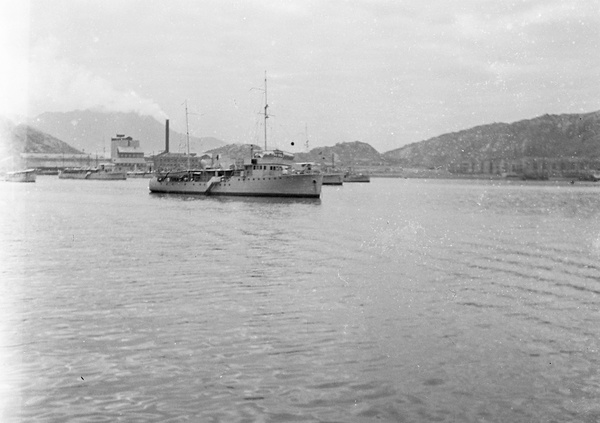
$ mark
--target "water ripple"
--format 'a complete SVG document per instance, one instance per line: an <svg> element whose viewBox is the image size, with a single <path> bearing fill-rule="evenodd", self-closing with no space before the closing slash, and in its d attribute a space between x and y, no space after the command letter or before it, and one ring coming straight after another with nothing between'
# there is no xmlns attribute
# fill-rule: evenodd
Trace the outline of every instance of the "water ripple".
<svg viewBox="0 0 600 423"><path fill-rule="evenodd" d="M593 421L599 414L597 399L600 395L598 250L600 193L596 185L524 184L476 181L374 180L369 185L350 184L324 192L321 201L148 195L146 180L93 184L41 177L32 187L0 186L0 193L19 207L2 207L0 265L0 357L6 365L0 383L6 421L80 422L287 421Z"/></svg>

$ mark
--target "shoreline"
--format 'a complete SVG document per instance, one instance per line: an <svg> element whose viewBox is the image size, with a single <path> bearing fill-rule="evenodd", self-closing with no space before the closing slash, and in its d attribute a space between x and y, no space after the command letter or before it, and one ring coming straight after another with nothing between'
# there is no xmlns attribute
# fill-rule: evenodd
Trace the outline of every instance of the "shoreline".
<svg viewBox="0 0 600 423"><path fill-rule="evenodd" d="M516 176L507 177L495 174L455 174L444 171L426 170L415 169L399 172L375 172L365 171L372 178L408 179L436 179L459 180L493 180L514 181L525 182L529 181L540 182L551 182L556 181L560 182L581 183L596 183L596 181L562 176L551 176L545 179L539 178Z"/></svg>

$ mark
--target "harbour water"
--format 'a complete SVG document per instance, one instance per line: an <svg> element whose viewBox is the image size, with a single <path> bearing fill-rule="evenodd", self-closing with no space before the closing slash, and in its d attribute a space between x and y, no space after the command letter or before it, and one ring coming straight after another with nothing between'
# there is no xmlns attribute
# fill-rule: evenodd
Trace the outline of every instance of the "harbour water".
<svg viewBox="0 0 600 423"><path fill-rule="evenodd" d="M5 422L558 422L594 422L600 420L600 186L592 183L371 179L371 183L323 187L321 200L193 197L149 194L144 178L124 181L76 181L41 175L35 184L0 183L0 421Z"/></svg>

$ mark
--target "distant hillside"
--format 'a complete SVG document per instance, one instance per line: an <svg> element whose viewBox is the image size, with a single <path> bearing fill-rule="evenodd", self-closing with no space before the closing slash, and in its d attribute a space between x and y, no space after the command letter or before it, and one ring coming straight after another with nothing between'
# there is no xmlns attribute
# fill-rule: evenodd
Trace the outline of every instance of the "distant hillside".
<svg viewBox="0 0 600 423"><path fill-rule="evenodd" d="M5 164L10 163L15 167L19 167L20 157L20 153L53 153L76 154L82 153L68 144L50 135L28 125L23 124L15 125L9 120L4 118L0 118L0 164Z"/></svg>
<svg viewBox="0 0 600 423"><path fill-rule="evenodd" d="M309 161L330 165L332 161L336 167L390 166L442 168L466 161L481 161L498 159L515 160L529 157L540 158L576 159L580 158L600 160L600 112L583 114L546 115L513 123L494 123L443 135L409 145L381 154L368 144L360 141L339 143L334 146L313 148L309 153L295 153L296 162ZM0 119L0 133L3 142L0 146L0 160L17 155L21 152L76 153L82 150L89 153L110 151L110 138L121 132L139 140L142 148L147 155L164 150L164 122L134 114L93 112L88 110L65 113L45 113L34 119L36 128L25 125L16 126L6 119ZM207 152L225 155L234 158L250 157L250 145L228 144L213 138L192 138L191 151L197 153ZM170 130L170 151L175 152L185 152L185 135ZM257 151L261 148L254 146Z"/></svg>
<svg viewBox="0 0 600 423"><path fill-rule="evenodd" d="M336 167L347 167L365 165L380 164L382 161L381 155L372 147L368 144L358 141L353 142L339 143L332 147L321 147L315 148L307 153L294 153L296 162L303 162L307 161L311 162L324 163L330 165L332 161ZM232 159L239 158L248 158L251 154L251 145L247 144L230 144L225 146L207 151L207 153L214 154L222 154ZM254 151L262 151L261 147L257 145L253 145Z"/></svg>
<svg viewBox="0 0 600 423"><path fill-rule="evenodd" d="M600 158L600 112L583 114L546 115L509 124L505 123L495 123L476 127L462 131L443 135L396 149L382 154L385 160L409 167L441 167L466 160L515 159L526 157L553 158L583 158L596 159Z"/></svg>
<svg viewBox="0 0 600 423"><path fill-rule="evenodd" d="M380 164L383 160L382 155L378 152L370 145L366 143L358 141L350 142L338 143L334 146L330 147L321 147L315 148L306 153L295 153L295 160L299 162L309 161L310 162L325 163L329 164L333 163L336 167L345 167Z"/></svg>
<svg viewBox="0 0 600 423"><path fill-rule="evenodd" d="M255 152L262 151L262 148L256 145L244 144L229 144L219 148L211 149L206 152L213 155L220 154L226 156L234 160L236 159L249 158L251 157L251 149L253 148Z"/></svg>
<svg viewBox="0 0 600 423"><path fill-rule="evenodd" d="M148 155L165 150L165 122L159 122L150 116L141 116L135 113L108 113L89 110L76 110L78 111L44 113L33 119L30 123L37 128L89 153L100 152L110 153L110 139L118 134L124 134L140 141L140 148ZM190 137L190 151L198 153L224 145L223 141L210 137L202 138ZM170 142L170 150L174 152L186 152L186 136L170 128L169 134Z"/></svg>

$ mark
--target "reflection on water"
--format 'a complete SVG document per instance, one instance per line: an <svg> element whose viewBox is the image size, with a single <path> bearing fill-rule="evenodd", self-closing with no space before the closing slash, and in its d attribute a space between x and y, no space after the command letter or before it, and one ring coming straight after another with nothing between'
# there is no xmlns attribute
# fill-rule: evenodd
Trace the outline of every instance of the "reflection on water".
<svg viewBox="0 0 600 423"><path fill-rule="evenodd" d="M150 193L150 196L158 199L175 202L180 201L203 201L212 204L221 202L226 203L266 204L276 204L293 205L297 204L320 205L321 203L321 198L304 198L282 197L236 196L210 195L212 196L198 195L172 194L164 193Z"/></svg>
<svg viewBox="0 0 600 423"><path fill-rule="evenodd" d="M1 323L3 421L488 421L593 421L600 416L599 334L600 254L600 190L594 183L581 185L469 181L391 180L375 179L370 183L323 188L322 200L310 200L149 195L146 181L65 181L41 176L35 184L0 185L2 202L0 307Z"/></svg>

